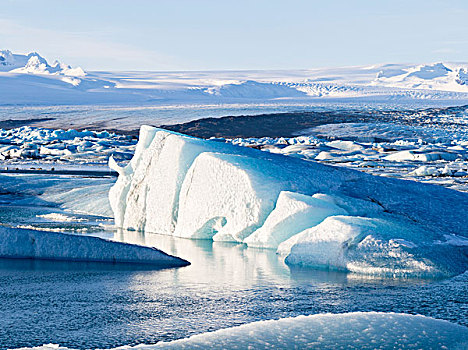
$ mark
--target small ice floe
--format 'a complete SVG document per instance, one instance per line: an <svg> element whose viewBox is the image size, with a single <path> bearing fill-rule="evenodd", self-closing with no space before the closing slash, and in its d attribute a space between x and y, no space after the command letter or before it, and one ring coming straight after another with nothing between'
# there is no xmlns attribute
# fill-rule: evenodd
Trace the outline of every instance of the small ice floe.
<svg viewBox="0 0 468 350"><path fill-rule="evenodd" d="M454 161L459 156L455 153L447 152L432 152L410 151L401 151L384 157L385 160L394 161L421 161L423 162L441 160L450 161Z"/></svg>
<svg viewBox="0 0 468 350"><path fill-rule="evenodd" d="M421 166L416 169L408 174L408 175L417 176L437 176L441 174L441 173L437 168L433 167L429 167L424 165L425 166Z"/></svg>
<svg viewBox="0 0 468 350"><path fill-rule="evenodd" d="M177 257L169 255L157 249L153 248L118 242L110 241L96 237L52 232L0 227L0 258L42 259L49 260L66 261L89 262L117 263L130 264L141 264L164 268L169 267L179 267L189 265L187 261Z"/></svg>
<svg viewBox="0 0 468 350"><path fill-rule="evenodd" d="M440 168L423 165L412 171L408 173L408 175L413 176L419 177L430 176L436 177L440 176L444 176L463 177L468 175L467 173L461 170L453 170L447 165L446 164L444 168Z"/></svg>

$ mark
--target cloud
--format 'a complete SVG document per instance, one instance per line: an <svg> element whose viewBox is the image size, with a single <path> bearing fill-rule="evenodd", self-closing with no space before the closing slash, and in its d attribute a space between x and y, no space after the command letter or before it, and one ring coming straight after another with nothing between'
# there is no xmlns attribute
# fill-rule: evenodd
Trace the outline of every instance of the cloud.
<svg viewBox="0 0 468 350"><path fill-rule="evenodd" d="M73 65L80 65L86 69L97 70L168 70L183 69L185 65L178 58L125 44L113 42L96 33L84 32L63 32L29 26L7 19L0 19L0 42L5 46L0 49L9 49L15 52L27 53L33 51L37 51L51 61L58 59Z"/></svg>

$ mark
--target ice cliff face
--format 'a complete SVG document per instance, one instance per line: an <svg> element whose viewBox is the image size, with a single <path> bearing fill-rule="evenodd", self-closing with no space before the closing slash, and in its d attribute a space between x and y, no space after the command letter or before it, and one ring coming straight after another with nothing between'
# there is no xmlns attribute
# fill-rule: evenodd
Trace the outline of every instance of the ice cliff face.
<svg viewBox="0 0 468 350"><path fill-rule="evenodd" d="M111 158L110 166L121 174L109 194L117 227L166 234L187 238L245 243L250 247L271 248L286 256L286 262L290 264L371 274L398 276L447 276L464 272L468 266L468 230L466 224L468 213L468 195L436 186L373 176L346 169L328 166L223 143L198 139L143 125L134 157L126 167L121 168Z"/></svg>

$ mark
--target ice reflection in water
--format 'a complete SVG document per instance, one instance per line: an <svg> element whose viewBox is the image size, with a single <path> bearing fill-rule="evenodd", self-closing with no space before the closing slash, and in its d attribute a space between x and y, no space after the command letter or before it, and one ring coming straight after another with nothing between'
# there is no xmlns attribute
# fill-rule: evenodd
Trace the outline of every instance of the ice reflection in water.
<svg viewBox="0 0 468 350"><path fill-rule="evenodd" d="M153 343L162 340L170 340L259 320L325 312L382 311L407 312L439 317L468 326L468 274L444 281L398 280L378 279L340 273L305 269L290 269L273 250L246 249L243 245L175 238L168 236L119 231L115 233L115 239L156 247L191 261L192 265L177 269L153 270L141 267L94 264L33 262L29 261L0 261L0 348L39 345L45 343L56 343L75 348L105 348L128 344Z"/></svg>

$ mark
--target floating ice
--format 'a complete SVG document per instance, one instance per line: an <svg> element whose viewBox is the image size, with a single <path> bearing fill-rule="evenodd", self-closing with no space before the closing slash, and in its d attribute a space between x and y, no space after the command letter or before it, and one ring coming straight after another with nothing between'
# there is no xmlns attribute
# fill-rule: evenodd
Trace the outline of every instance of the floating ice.
<svg viewBox="0 0 468 350"><path fill-rule="evenodd" d="M151 350L156 349L308 349L402 349L406 348L425 349L466 349L468 345L468 328L442 320L416 315L389 313L365 312L338 314L322 314L285 318L277 320L260 321L235 327L215 331L192 336L188 338L169 342L160 342L154 345L138 345L134 347L123 347L129 349ZM47 350L70 350L53 343L41 346L22 349Z"/></svg>
<svg viewBox="0 0 468 350"><path fill-rule="evenodd" d="M187 261L167 254L157 249L125 243L109 241L96 237L41 231L7 228L0 228L0 258L20 258L92 262L123 263L128 263L147 264L162 267L177 267L189 265Z"/></svg>
<svg viewBox="0 0 468 350"><path fill-rule="evenodd" d="M70 129L66 130L56 129L50 129L25 126L8 130L0 129L0 159L4 161L4 164L17 164L23 161L40 160L42 167L46 162L51 163L94 163L106 162L110 154L114 154L119 160L129 160L134 152L135 142L130 136L119 135L105 131L98 132L85 130L81 131Z"/></svg>
<svg viewBox="0 0 468 350"><path fill-rule="evenodd" d="M276 249L279 245L279 252L287 254L286 263L390 276L447 276L464 272L468 265L466 248L447 244L444 235L457 235L467 238L468 195L436 186L372 176L348 169L334 167L214 141L207 141L146 126L141 129L140 139L134 157L126 167L120 167L111 159L110 164L120 175L109 196L117 227L160 233L190 238L243 242L251 246ZM357 149L350 143L335 143L346 150Z"/></svg>
<svg viewBox="0 0 468 350"><path fill-rule="evenodd" d="M405 178L434 183L450 188L468 192L468 127L468 109L464 107L453 109L453 113L439 113L435 118L432 110L406 112L404 118L412 120L416 125L408 125L392 123L347 123L322 125L303 132L308 135L315 135L336 140L330 142L311 136L303 136L288 138L247 138L225 139L228 143L260 149L267 152L286 155L306 160L311 160L340 165L376 175Z"/></svg>
<svg viewBox="0 0 468 350"><path fill-rule="evenodd" d="M416 226L406 222L399 223L394 219L390 221L383 219L342 216L331 216L318 225L304 231L281 244L278 251L287 255L286 262L290 264L336 270L341 270L367 274L395 276L417 275L422 276L449 275L463 270L468 262L462 255L447 265L447 261L454 250L452 244L453 240L446 240L444 244L437 244L438 235L434 232L428 231L422 231ZM420 259L423 255L427 259Z"/></svg>
<svg viewBox="0 0 468 350"><path fill-rule="evenodd" d="M386 160L395 161L408 161L406 160L415 161L426 161L424 162L431 161L440 160L453 161L457 158L457 154L449 152L427 152L416 150L412 151L403 151L395 153L385 157Z"/></svg>

